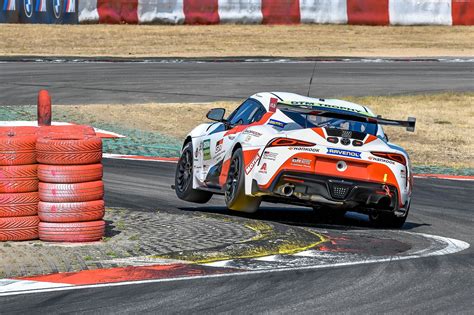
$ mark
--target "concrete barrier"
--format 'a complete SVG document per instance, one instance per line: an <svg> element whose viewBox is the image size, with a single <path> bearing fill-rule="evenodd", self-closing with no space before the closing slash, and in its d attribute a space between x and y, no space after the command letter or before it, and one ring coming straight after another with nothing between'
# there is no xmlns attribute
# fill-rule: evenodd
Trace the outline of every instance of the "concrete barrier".
<svg viewBox="0 0 474 315"><path fill-rule="evenodd" d="M395 25L452 25L452 7L451 9L452 0L421 1L417 0L398 0L396 1L390 1L390 5L389 9L390 15L390 24Z"/></svg>
<svg viewBox="0 0 474 315"><path fill-rule="evenodd" d="M474 0L0 0L0 23L102 23L117 24L121 23L134 24L216 24L226 23L247 24L295 24L306 23L372 25L474 25Z"/></svg>

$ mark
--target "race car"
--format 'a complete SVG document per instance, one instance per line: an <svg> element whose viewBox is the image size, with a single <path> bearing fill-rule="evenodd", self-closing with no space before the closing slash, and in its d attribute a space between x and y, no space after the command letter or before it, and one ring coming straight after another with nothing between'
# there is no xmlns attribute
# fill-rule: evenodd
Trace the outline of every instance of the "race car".
<svg viewBox="0 0 474 315"><path fill-rule="evenodd" d="M404 121L387 119L375 115L368 107L342 100L314 98L283 92L263 92L251 96L225 119L225 109L217 108L208 111L207 118L213 122L201 124L191 131L184 141L180 158L177 165L174 188L178 197L189 202L207 203L215 193L223 195L228 209L252 213L258 209L262 201L312 207L317 213L339 217L349 211L367 214L375 226L398 228L402 227L409 213L413 181L410 160L405 150L389 142L382 125L405 127L407 131L414 131L416 119L411 117Z"/></svg>

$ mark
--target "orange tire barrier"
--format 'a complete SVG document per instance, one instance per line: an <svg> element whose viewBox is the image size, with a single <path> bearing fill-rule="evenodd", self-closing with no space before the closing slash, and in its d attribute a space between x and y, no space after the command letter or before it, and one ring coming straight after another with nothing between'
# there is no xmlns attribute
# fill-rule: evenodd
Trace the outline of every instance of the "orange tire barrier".
<svg viewBox="0 0 474 315"><path fill-rule="evenodd" d="M42 222L48 222L59 223L72 222L93 221L100 220L103 218L105 210L105 205L103 200L97 200L95 201L68 203L56 203L40 202L38 206L38 213L39 217Z"/></svg>
<svg viewBox="0 0 474 315"><path fill-rule="evenodd" d="M102 181L93 181L95 182L90 182L67 184L47 183L39 182L39 195L41 201L50 202L56 202L60 203L65 202L80 202L98 200L102 199L104 194L104 187Z"/></svg>
<svg viewBox="0 0 474 315"><path fill-rule="evenodd" d="M14 217L0 218L0 241L16 241L29 240L38 238L38 228L39 220L38 216L27 216L23 217Z"/></svg>
<svg viewBox="0 0 474 315"><path fill-rule="evenodd" d="M42 164L65 165L90 164L100 163L102 158L102 142L101 138L95 137L80 138L61 136L49 138L39 138L36 145L38 162Z"/></svg>
<svg viewBox="0 0 474 315"><path fill-rule="evenodd" d="M69 223L59 223L39 222L39 236L41 240L55 242L88 242L101 240L105 231L105 223L102 219L97 221Z"/></svg>
<svg viewBox="0 0 474 315"><path fill-rule="evenodd" d="M37 165L35 163L30 165L4 166L0 166L0 193L9 193L32 192L38 190Z"/></svg>
<svg viewBox="0 0 474 315"><path fill-rule="evenodd" d="M0 217L10 217L31 216L37 214L38 210L39 197L38 192L31 192L27 193L14 193L0 194Z"/></svg>
<svg viewBox="0 0 474 315"><path fill-rule="evenodd" d="M50 183L74 183L94 181L101 180L103 175L103 169L102 164L76 165L60 166L62 165L52 165L40 164L38 168L38 177L41 182Z"/></svg>
<svg viewBox="0 0 474 315"><path fill-rule="evenodd" d="M0 165L6 166L13 165L36 164L36 153L35 149L36 141L36 136L18 136L13 133L9 135L0 137Z"/></svg>

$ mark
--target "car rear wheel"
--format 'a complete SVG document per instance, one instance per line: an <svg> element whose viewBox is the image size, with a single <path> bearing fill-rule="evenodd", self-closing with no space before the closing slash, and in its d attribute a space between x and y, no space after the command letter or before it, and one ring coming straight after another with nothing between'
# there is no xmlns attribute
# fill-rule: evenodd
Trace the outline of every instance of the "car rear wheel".
<svg viewBox="0 0 474 315"><path fill-rule="evenodd" d="M261 202L261 198L249 196L245 195L245 178L243 158L242 149L238 148L232 156L228 176L226 183L225 198L226 204L229 209L243 212L252 213L258 210Z"/></svg>
<svg viewBox="0 0 474 315"><path fill-rule="evenodd" d="M185 145L182 154L178 162L175 177L175 190L176 194L180 199L191 202L200 203L204 203L208 202L211 198L213 194L209 192L193 189L193 150L192 143L190 142Z"/></svg>
<svg viewBox="0 0 474 315"><path fill-rule="evenodd" d="M380 212L369 214L369 219L373 226L381 228L395 228L397 229L402 228L408 216L410 205L408 205L407 210L403 216L399 217L394 214L395 213L387 212Z"/></svg>

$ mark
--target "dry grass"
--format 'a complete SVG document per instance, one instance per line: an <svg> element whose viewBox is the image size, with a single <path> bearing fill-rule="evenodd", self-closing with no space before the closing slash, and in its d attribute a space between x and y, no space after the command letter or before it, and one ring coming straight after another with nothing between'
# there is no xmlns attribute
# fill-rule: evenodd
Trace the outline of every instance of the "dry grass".
<svg viewBox="0 0 474 315"><path fill-rule="evenodd" d="M417 128L415 133L410 133L401 128L385 128L390 137L391 141L404 147L410 154L414 164L452 167L459 168L474 168L474 142L470 132L474 127L474 93L458 94L445 93L434 95L393 96L347 98L348 100L367 105L377 113L389 118L398 119L405 119L409 116L417 116ZM224 107L230 111L237 106L240 102L217 102L200 104L157 104L58 106L52 112L91 117L90 124L98 121L110 124L119 123L123 127L163 133L181 139L195 126L200 123L206 121L205 115L208 110L215 107Z"/></svg>
<svg viewBox="0 0 474 315"><path fill-rule="evenodd" d="M218 56L285 56L289 57L342 56L430 57L437 56L474 56L474 27L464 26L449 27L437 26L393 27L334 25L307 25L285 26L251 25L178 26L140 25L77 25L73 26L59 25L26 25L2 24L0 28L0 55L93 56L150 57L195 57Z"/></svg>

